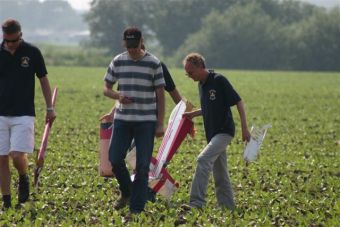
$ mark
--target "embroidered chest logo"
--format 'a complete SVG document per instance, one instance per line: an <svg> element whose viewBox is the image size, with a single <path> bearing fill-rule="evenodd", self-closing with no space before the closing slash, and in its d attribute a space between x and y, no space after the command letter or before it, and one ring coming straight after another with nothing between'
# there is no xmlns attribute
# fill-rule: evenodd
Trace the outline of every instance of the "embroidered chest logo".
<svg viewBox="0 0 340 227"><path fill-rule="evenodd" d="M29 67L30 63L30 58L28 57L22 57L21 60L21 66L26 68Z"/></svg>
<svg viewBox="0 0 340 227"><path fill-rule="evenodd" d="M208 94L209 92L209 99L211 100L215 100L216 98L216 90L212 89L213 90L209 90Z"/></svg>

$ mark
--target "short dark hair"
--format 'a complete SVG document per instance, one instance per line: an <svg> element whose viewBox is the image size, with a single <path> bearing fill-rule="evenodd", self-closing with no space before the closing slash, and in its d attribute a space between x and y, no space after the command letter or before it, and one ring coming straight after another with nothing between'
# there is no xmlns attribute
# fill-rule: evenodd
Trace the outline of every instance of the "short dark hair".
<svg viewBox="0 0 340 227"><path fill-rule="evenodd" d="M7 19L3 22L2 27L2 29L3 33L8 34L14 34L20 32L21 32L21 27L20 23L16 20L9 18L11 19Z"/></svg>

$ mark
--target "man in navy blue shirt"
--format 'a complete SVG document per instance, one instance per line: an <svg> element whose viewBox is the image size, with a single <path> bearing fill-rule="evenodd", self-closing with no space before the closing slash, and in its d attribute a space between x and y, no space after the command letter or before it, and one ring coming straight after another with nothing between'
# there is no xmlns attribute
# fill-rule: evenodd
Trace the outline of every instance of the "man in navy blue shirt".
<svg viewBox="0 0 340 227"><path fill-rule="evenodd" d="M9 164L9 159L12 158L14 166L17 170L19 175L18 198L18 203L23 203L27 201L29 197L28 162L27 153L32 153L34 149L34 131L35 109L34 104L35 82L35 76L38 76L46 104L46 121L55 119L55 114L52 105L51 91L43 56L38 48L26 42L22 38L21 26L18 21L12 19L8 19L2 24L3 40L0 47L0 183L3 200L4 209L11 207L10 183L11 179Z"/></svg>
<svg viewBox="0 0 340 227"><path fill-rule="evenodd" d="M183 209L198 208L202 208L206 202L205 200L209 176L212 171L215 183L215 190L219 207L234 209L235 205L232 187L228 174L226 148L230 143L235 134L235 127L232 114L230 107L236 105L240 116L242 132L242 137L243 141L250 141L250 134L246 120L246 115L243 103L240 97L229 82L225 77L211 70L207 70L205 66L205 59L199 53L190 53L183 61L184 69L189 77L198 83L201 107L202 108L191 112L186 112L183 116L190 119L202 115L203 117L205 132L208 144L199 155L197 161L197 165L191 188L189 205L184 205Z"/></svg>

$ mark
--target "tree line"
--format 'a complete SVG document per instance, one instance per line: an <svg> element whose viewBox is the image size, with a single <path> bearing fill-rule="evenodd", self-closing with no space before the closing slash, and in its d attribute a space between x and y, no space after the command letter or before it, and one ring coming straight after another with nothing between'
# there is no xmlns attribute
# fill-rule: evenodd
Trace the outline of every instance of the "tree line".
<svg viewBox="0 0 340 227"><path fill-rule="evenodd" d="M93 0L90 9L85 18L89 26L90 32L90 41L85 45L106 48L111 55L122 51L122 33L125 27L133 25L141 28L144 33L147 48L162 58L166 60L168 64L180 65L182 58L190 51L200 52L207 58L207 62L210 67L237 69L268 69L291 70L317 70L336 71L340 70L340 8L327 9L293 0L182 0Z"/></svg>
<svg viewBox="0 0 340 227"><path fill-rule="evenodd" d="M68 44L69 43L82 38L83 37L79 33L87 30L87 25L84 21L84 19L80 13L76 11L64 0L46 0L42 1L38 0L0 0L0 19L1 23L8 18L15 18L21 23L24 36L23 37L29 41L50 42L52 41L57 42L57 41Z"/></svg>

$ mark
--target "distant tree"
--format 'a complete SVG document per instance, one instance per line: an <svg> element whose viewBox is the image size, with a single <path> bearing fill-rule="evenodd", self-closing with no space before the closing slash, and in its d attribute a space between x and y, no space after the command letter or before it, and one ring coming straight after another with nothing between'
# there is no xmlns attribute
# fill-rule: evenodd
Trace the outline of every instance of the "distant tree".
<svg viewBox="0 0 340 227"><path fill-rule="evenodd" d="M144 35L152 44L146 46L160 47L157 49L165 55L167 62L179 64L186 53L193 51L199 51L206 56L211 66L218 67L260 69L333 69L338 57L338 24L340 24L336 9L331 13L319 7L293 0L185 0L181 1L173 0L93 0L91 10L86 16L90 29L91 37L90 42L91 46L106 47L113 55L122 51L122 33L125 27L133 25L140 27L144 31ZM324 60L316 62L315 56L322 56Z"/></svg>
<svg viewBox="0 0 340 227"><path fill-rule="evenodd" d="M22 26L23 24L23 29L32 29L36 23L35 17L37 16L39 9L40 4L39 0L26 1L22 0L17 0L19 1L1 1L0 10L0 16L1 22L7 18L12 18L16 19L21 22ZM35 8L33 12L32 10Z"/></svg>
<svg viewBox="0 0 340 227"><path fill-rule="evenodd" d="M90 12L85 16L90 28L91 38L91 44L96 46L107 47L114 52L121 50L121 33L126 26L133 25L141 27L146 33L145 35L151 40L160 44L159 47L163 47L167 55L171 55L182 43L186 39L188 35L200 29L201 23L201 19L213 9L222 11L240 0L185 0L181 1L167 0L123 0L93 0Z"/></svg>
<svg viewBox="0 0 340 227"><path fill-rule="evenodd" d="M70 5L67 1L61 0L46 0L43 2L41 2L40 13L40 22L37 23L43 24L43 27L48 28L52 27L55 29L63 29L67 30L68 29L71 31L75 29L79 30L83 30L87 29L83 22L83 18L77 15L77 13Z"/></svg>
<svg viewBox="0 0 340 227"><path fill-rule="evenodd" d="M293 53L290 59L288 59L290 65L292 65L294 69L315 70L340 70L340 17L340 8L335 8L330 11L320 11L314 14L308 19L296 24L295 26L290 28L289 34L290 38L288 43L289 48L293 50Z"/></svg>
<svg viewBox="0 0 340 227"><path fill-rule="evenodd" d="M90 44L94 46L101 47L105 47L109 49L112 53L119 53L122 49L122 34L124 30L127 26L136 26L142 28L147 28L146 21L146 16L144 0L136 1L127 0L123 1L119 0L93 0L91 9L85 18L88 23L90 31Z"/></svg>
<svg viewBox="0 0 340 227"><path fill-rule="evenodd" d="M230 68L257 69L274 68L279 57L277 54L281 46L277 41L277 36L280 34L277 22L273 21L269 15L265 14L260 5L256 3L252 2L245 5L236 5L222 13L219 13L215 11L210 13L204 20L200 31L190 36L178 50L176 57L178 63L185 54L193 51L200 52L206 56L209 66L213 67Z"/></svg>
<svg viewBox="0 0 340 227"><path fill-rule="evenodd" d="M281 69L304 70L340 70L340 8L335 8L331 11L305 4L289 1L256 0L248 3L241 2L222 13L216 11L212 12L203 19L201 30L189 36L187 40L179 47L172 60L178 65L186 53L196 51L203 53L207 58L208 64L212 67L249 69Z"/></svg>
<svg viewBox="0 0 340 227"><path fill-rule="evenodd" d="M167 55L172 55L177 49L187 38L187 37L201 29L202 23L202 19L212 11L222 12L237 2L243 1L245 0L184 0L180 1L168 0L151 0L148 9L149 20L148 25L155 33L157 38L165 50Z"/></svg>
<svg viewBox="0 0 340 227"><path fill-rule="evenodd" d="M83 22L81 16L78 15L76 11L72 9L68 2L63 0L46 0L42 2L38 0L17 0L15 1L1 1L0 12L0 18L3 22L4 19L9 17L14 18L21 22L24 31L27 30L59 30L59 31L68 29L71 30L85 30L86 26Z"/></svg>
<svg viewBox="0 0 340 227"><path fill-rule="evenodd" d="M320 10L320 7L299 1L295 0L252 0L261 6L263 11L273 19L279 21L281 25L286 26L303 20L310 17L312 15L317 11Z"/></svg>

